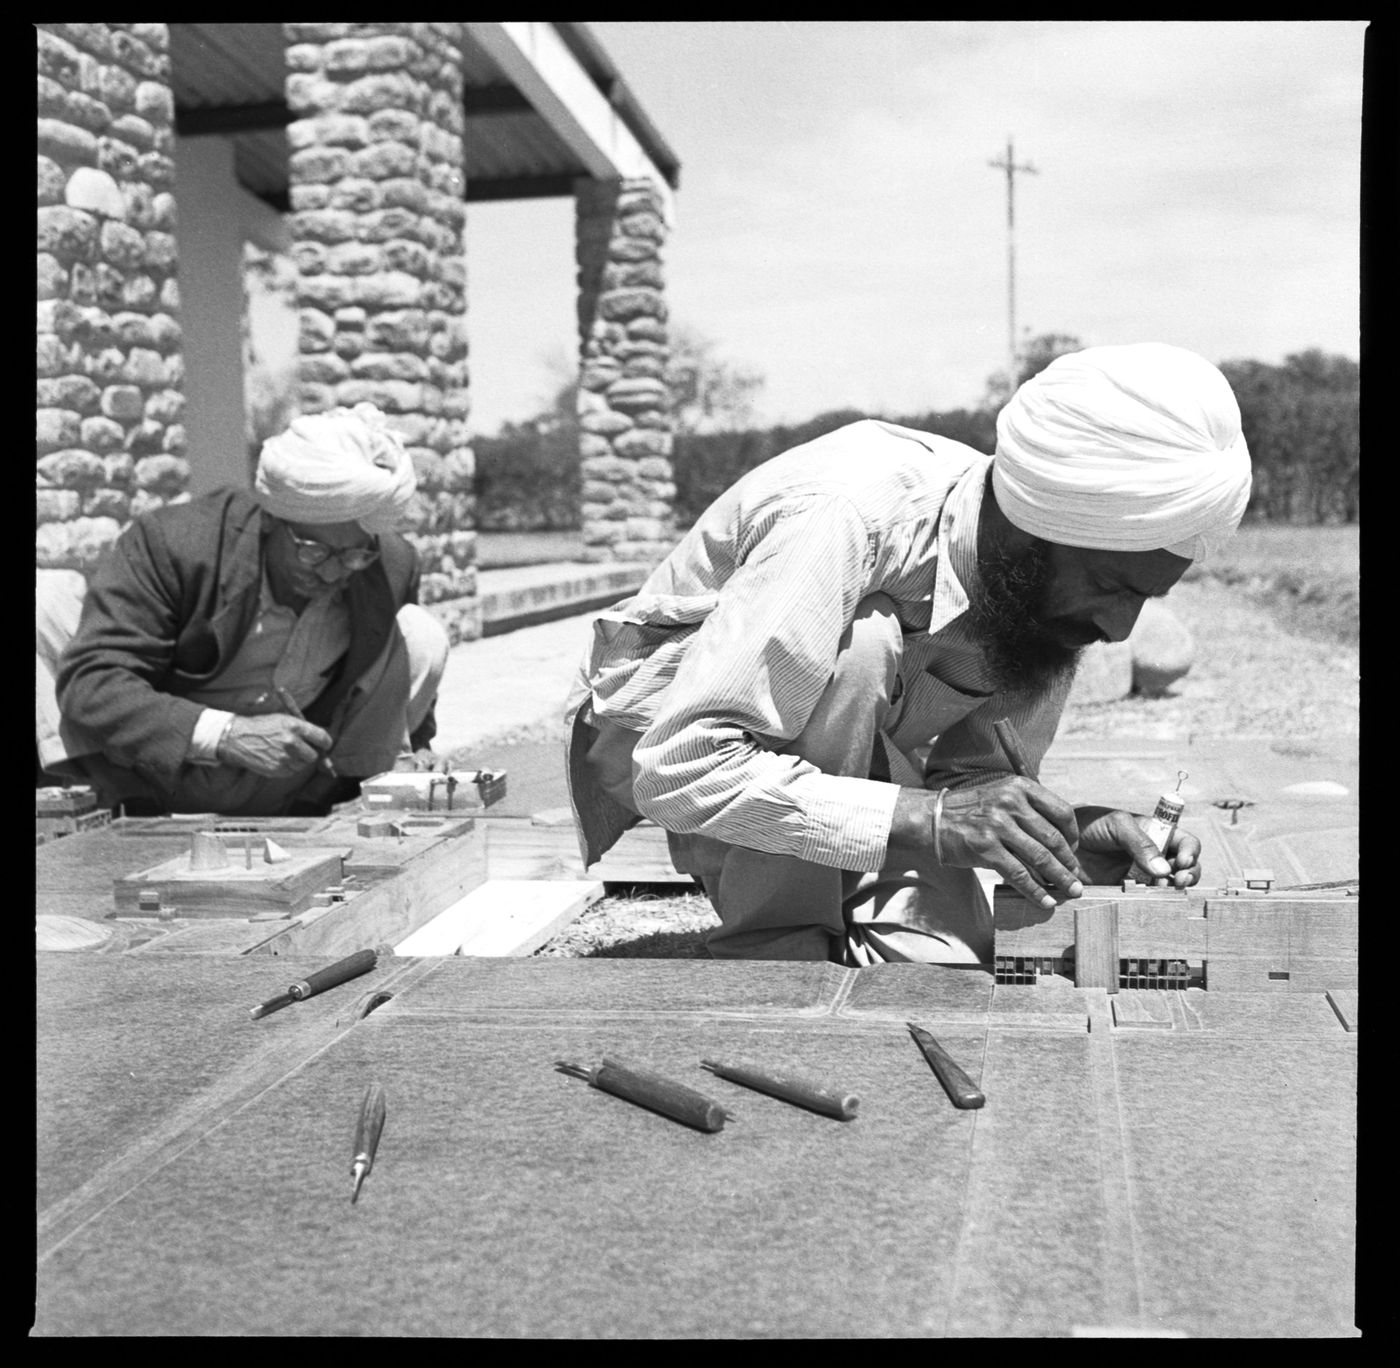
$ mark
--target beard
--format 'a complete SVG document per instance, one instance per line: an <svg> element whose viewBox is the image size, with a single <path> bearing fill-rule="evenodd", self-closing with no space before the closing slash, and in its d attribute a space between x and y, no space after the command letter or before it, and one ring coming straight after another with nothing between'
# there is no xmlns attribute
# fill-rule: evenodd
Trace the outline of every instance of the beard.
<svg viewBox="0 0 1400 1368"><path fill-rule="evenodd" d="M1043 608L1052 574L1047 543L1036 539L1029 549L1013 553L1003 546L994 546L978 558L980 589L969 601L970 632L982 647L996 689L1032 696L1043 692L1065 675L1073 672L1084 647L1101 637L1098 630L1082 622L1044 617Z"/></svg>

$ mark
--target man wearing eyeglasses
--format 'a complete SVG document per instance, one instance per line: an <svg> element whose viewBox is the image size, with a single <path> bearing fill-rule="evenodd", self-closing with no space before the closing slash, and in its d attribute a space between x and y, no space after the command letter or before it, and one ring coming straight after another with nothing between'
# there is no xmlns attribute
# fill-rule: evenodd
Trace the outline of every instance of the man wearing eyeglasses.
<svg viewBox="0 0 1400 1368"><path fill-rule="evenodd" d="M140 516L123 532L89 585L71 640L59 656L63 612L39 610L41 670L46 632L55 658L58 717L46 736L40 707L39 761L46 771L92 783L106 803L136 811L217 812L232 815L315 814L358 793L358 780L393 768L430 767L433 708L449 645L444 628L416 603L420 569L414 547L395 531L417 486L412 460L377 409L363 405L301 418L263 446L253 491L224 490Z"/></svg>

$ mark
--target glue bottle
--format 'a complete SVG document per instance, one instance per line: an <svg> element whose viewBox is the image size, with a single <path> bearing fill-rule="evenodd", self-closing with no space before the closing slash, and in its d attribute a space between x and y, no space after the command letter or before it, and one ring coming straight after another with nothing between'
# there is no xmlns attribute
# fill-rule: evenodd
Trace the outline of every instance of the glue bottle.
<svg viewBox="0 0 1400 1368"><path fill-rule="evenodd" d="M1145 833L1164 854L1167 840L1176 827L1184 809L1184 801L1179 795L1181 783L1188 777L1186 773L1178 772L1177 792L1159 795L1153 815L1145 827ZM1157 879L1158 884L1166 883L1166 879Z"/></svg>

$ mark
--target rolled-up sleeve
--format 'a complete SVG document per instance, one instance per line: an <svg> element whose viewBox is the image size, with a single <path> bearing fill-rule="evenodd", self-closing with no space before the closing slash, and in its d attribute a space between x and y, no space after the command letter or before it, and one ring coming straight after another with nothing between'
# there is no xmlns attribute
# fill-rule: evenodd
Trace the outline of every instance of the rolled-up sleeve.
<svg viewBox="0 0 1400 1368"><path fill-rule="evenodd" d="M757 523L714 608L695 634L653 721L634 751L634 795L639 811L671 831L709 835L745 847L844 869L878 869L884 860L898 787L884 782L825 774L807 761L775 750L800 735L832 677L841 640L870 584L874 557L867 527L853 503L837 494L792 501Z"/></svg>

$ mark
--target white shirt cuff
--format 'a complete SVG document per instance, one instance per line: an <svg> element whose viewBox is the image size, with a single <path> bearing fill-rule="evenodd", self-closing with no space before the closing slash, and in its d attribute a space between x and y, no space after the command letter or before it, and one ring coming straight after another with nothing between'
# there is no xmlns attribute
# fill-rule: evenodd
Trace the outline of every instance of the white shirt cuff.
<svg viewBox="0 0 1400 1368"><path fill-rule="evenodd" d="M202 711L195 724L186 761L195 765L213 766L219 764L218 749L228 728L236 715L222 710L207 708Z"/></svg>

